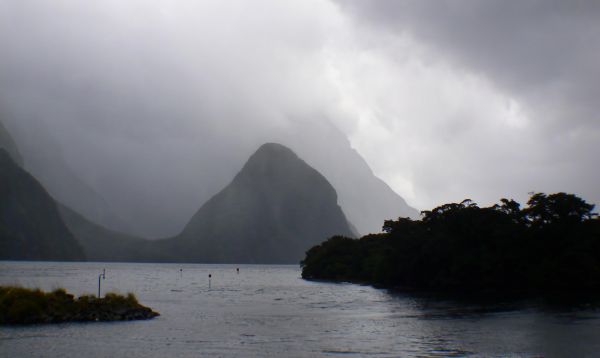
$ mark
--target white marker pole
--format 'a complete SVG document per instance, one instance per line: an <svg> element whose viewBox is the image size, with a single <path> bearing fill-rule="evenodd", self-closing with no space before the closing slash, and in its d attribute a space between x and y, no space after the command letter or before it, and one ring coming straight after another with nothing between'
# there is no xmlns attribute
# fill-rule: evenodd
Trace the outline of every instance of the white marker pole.
<svg viewBox="0 0 600 358"><path fill-rule="evenodd" d="M101 280L104 280L105 278L105 270L104 268L102 274L99 275L98 280L98 298L100 298L101 292Z"/></svg>

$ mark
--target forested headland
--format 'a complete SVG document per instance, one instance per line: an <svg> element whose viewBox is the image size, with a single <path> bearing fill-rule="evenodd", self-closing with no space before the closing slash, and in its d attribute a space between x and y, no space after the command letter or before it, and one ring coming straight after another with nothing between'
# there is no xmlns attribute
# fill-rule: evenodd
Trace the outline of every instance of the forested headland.
<svg viewBox="0 0 600 358"><path fill-rule="evenodd" d="M428 211L423 211L420 220L402 219L384 221L383 233L366 235L358 239L335 236L309 250L301 263L303 279L311 279L365 283L383 287L422 291L468 293L482 292L489 293L501 292L533 295L554 292L600 293L600 222L593 206L574 194L558 193L552 194L534 193L524 208L515 200L501 199L499 204L489 207L480 207L470 200L442 205Z"/></svg>

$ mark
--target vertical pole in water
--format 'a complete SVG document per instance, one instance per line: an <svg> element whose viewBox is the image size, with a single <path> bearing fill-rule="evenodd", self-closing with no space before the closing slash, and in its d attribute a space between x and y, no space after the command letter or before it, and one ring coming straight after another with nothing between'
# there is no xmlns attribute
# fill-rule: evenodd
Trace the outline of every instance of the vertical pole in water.
<svg viewBox="0 0 600 358"><path fill-rule="evenodd" d="M103 269L103 272L99 275L98 280L98 298L100 298L101 292L101 280L104 280L105 278L105 269Z"/></svg>
<svg viewBox="0 0 600 358"><path fill-rule="evenodd" d="M180 268L180 277L182 277L182 268Z"/></svg>
<svg viewBox="0 0 600 358"><path fill-rule="evenodd" d="M211 287L211 279L212 275L210 274L208 275L209 279L209 290Z"/></svg>
<svg viewBox="0 0 600 358"><path fill-rule="evenodd" d="M237 273L239 276L239 268L236 268Z"/></svg>

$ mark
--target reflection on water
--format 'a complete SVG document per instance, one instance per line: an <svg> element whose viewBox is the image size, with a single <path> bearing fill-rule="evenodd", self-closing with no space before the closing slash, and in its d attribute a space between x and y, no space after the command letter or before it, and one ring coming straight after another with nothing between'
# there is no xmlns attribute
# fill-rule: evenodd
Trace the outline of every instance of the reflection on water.
<svg viewBox="0 0 600 358"><path fill-rule="evenodd" d="M364 286L303 281L300 277L300 270L295 266L186 265L165 264L0 262L0 283L48 289L63 287L76 294L96 293L99 273L106 267L106 279L103 283L103 291L135 292L142 303L160 312L162 316L150 321L99 323L78 323L0 328L0 356L51 356L96 357L119 356L135 357L200 356L375 356L379 357L412 356L593 356L600 352L600 312L591 309L572 311L549 311L531 304L519 308L504 306L480 306L394 294ZM208 274L212 275L209 290Z"/></svg>

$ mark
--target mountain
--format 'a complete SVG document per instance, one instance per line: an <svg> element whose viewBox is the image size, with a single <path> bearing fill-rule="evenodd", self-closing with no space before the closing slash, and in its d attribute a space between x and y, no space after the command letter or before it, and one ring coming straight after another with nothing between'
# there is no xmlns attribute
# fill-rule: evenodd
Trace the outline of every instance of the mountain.
<svg viewBox="0 0 600 358"><path fill-rule="evenodd" d="M27 127L25 122L10 116L2 117L10 126L12 137L10 137L13 147L17 147L14 143L18 143L18 150L14 150L26 160L21 160L20 165L39 181L55 200L67 205L83 215L104 226L116 230L125 231L129 229L128 225L114 213L113 209L99 193L86 182L73 170L64 157L60 143L51 134L45 123L41 121L35 123L34 128ZM0 130L0 147L3 142L3 126ZM9 146L9 153L12 153Z"/></svg>
<svg viewBox="0 0 600 358"><path fill-rule="evenodd" d="M36 179L14 162L5 150L0 150L0 259L59 260L81 260L85 258L96 261L195 262L244 263L297 263L310 247L335 234L353 236L353 231L337 201L336 191L322 175L307 164L288 148L278 144L268 143L260 147L249 159L230 184L201 207L178 236L169 239L147 240L105 228L65 205L56 202Z"/></svg>
<svg viewBox="0 0 600 358"><path fill-rule="evenodd" d="M336 127L327 120L313 122L309 125L297 125L289 128L289 133L281 139L310 165L324 175L337 191L339 202L347 217L361 235L381 232L383 221L387 219L396 219L400 217L409 217L417 220L420 215L419 211L408 205L406 201L393 190L382 180L375 175L363 157L354 149L346 136ZM311 139L309 147L305 142L307 137ZM296 134L303 133L302 137Z"/></svg>
<svg viewBox="0 0 600 358"><path fill-rule="evenodd" d="M155 244L151 241L114 231L93 222L74 210L50 197L38 201L42 202L49 201L44 204L48 209L54 204L59 214L59 219L65 224L55 223L56 227L65 226L71 233L60 233L52 236L57 242L57 253L63 245L71 246L73 242L67 242L75 237L76 244L83 255L77 259L87 258L92 261L163 261L166 254L160 250L160 245ZM3 215L6 219L2 227L2 253L8 253L0 256L5 259L16 259L49 260L57 258L56 253L48 253L47 249L32 249L40 239L32 235L38 222L46 217L50 221L55 220L54 213L41 214L36 216L29 210L19 212L21 205L14 205L9 202L10 196L5 194L10 193L20 197L19 201L25 201L31 204L34 200L26 197L30 194L35 195L36 189L25 190L20 193L15 192L20 179L25 177L10 174L9 170L15 172L14 163L23 169L23 160L15 142L9 132L0 121L0 148L5 150L14 162L12 166L7 162L3 164L9 169L3 171L3 182L2 201ZM28 213L22 220L20 226L20 234L16 235L13 220L20 213ZM74 187L77 194L87 191L86 185L75 179L71 184L75 183ZM34 178L28 175L30 179L22 179L26 189L27 181ZM65 236L67 243L60 241L61 234ZM67 249L67 259L69 259L71 250ZM38 189L46 190L38 182ZM9 182L14 185L3 185ZM48 233L47 229L40 232ZM83 197L90 198L90 194ZM26 243L30 240L35 243ZM17 244L20 239L22 243Z"/></svg>
<svg viewBox="0 0 600 358"><path fill-rule="evenodd" d="M298 263L308 248L335 234L353 236L352 230L342 210L338 204L336 191L322 175L303 161L291 150L279 144L268 143L261 146L249 159L231 183L204 204L191 219L179 236L169 240L180 257L190 261L229 263Z"/></svg>
<svg viewBox="0 0 600 358"><path fill-rule="evenodd" d="M63 222L53 199L36 179L23 169L14 161L6 150L0 148L0 259L17 260L81 260L85 259L82 248Z"/></svg>
<svg viewBox="0 0 600 358"><path fill-rule="evenodd" d="M10 156L19 166L23 167L24 162L22 157L17 147L15 142L10 134L6 129L0 120L0 149L4 149Z"/></svg>
<svg viewBox="0 0 600 358"><path fill-rule="evenodd" d="M61 216L64 222L80 243L88 260L93 261L145 262L168 262L179 261L177 257L172 256L169 252L165 244L165 240L148 240L108 229L91 221L75 211L62 204L57 204Z"/></svg>
<svg viewBox="0 0 600 358"><path fill-rule="evenodd" d="M284 120L285 125L268 124L258 120L235 120L235 131L210 117L186 125L184 121L174 119L171 124L160 125L164 116L148 122L148 126L138 127L132 118L140 118L147 115L122 114L111 120L114 126L103 125L102 111L97 110L86 112L86 121L74 117L62 118L65 113L55 113L51 116L46 112L42 115L3 111L0 104L0 116L13 136L25 161L27 170L39 180L56 199L92 221L112 230L150 238L172 237L178 234L201 203L205 203L231 180L254 151L263 143L275 142L284 144L325 177L337 191L339 205L360 234L381 232L382 220L408 216L416 219L420 215L374 173L349 140L347 135L330 119L320 114L309 114Z"/></svg>
<svg viewBox="0 0 600 358"><path fill-rule="evenodd" d="M57 205L63 220L80 242L88 258L97 261L193 262L226 263L298 263L308 248L335 234L354 236L351 227L337 203L337 195L334 189L322 175L303 161L289 149L279 144L269 143L261 146L249 159L230 184L203 205L192 218L181 233L173 238L158 240L147 240L104 228L64 205Z"/></svg>

